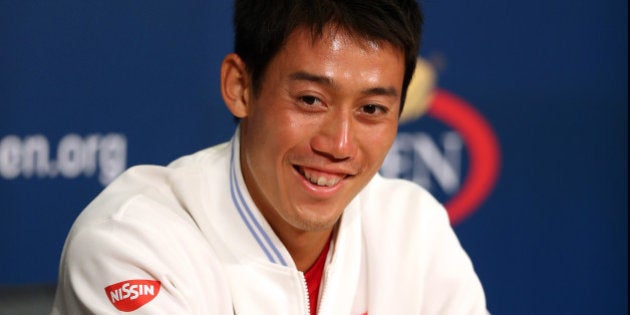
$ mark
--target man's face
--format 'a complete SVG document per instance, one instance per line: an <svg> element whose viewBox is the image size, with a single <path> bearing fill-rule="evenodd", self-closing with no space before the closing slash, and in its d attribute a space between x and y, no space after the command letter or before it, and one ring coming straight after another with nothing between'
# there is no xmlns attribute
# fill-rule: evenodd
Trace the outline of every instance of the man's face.
<svg viewBox="0 0 630 315"><path fill-rule="evenodd" d="M290 35L285 45L271 61L262 78L260 89L257 94L250 93L246 116L241 120L241 163L246 184L254 201L276 232L319 231L332 228L348 204L370 180L380 167L395 137L397 128L404 67L403 52L384 42L377 43L352 37L342 30L333 32L327 27L322 37L313 39L309 30L299 29Z"/></svg>

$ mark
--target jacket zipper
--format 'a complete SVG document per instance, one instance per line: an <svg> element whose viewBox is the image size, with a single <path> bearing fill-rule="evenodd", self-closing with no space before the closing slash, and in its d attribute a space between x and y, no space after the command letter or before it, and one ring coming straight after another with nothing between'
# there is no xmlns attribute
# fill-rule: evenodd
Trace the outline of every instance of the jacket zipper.
<svg viewBox="0 0 630 315"><path fill-rule="evenodd" d="M303 272L298 272L300 277L302 286L303 292L305 299L305 315L310 315L310 302L308 288L306 280Z"/></svg>
<svg viewBox="0 0 630 315"><path fill-rule="evenodd" d="M326 299L329 294L327 293L329 284L330 275L333 271L332 265L330 265L325 268L323 280L323 285L320 291L321 293L321 298L318 304L318 314L327 314L323 311L325 310L326 302L325 304Z"/></svg>

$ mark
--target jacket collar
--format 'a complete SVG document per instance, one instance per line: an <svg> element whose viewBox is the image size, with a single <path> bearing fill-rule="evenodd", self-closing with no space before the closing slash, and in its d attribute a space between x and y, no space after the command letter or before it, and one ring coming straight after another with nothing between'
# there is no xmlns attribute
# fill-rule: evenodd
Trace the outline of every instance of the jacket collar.
<svg viewBox="0 0 630 315"><path fill-rule="evenodd" d="M286 250L274 233L258 209L253 202L246 188L242 174L240 162L240 145L239 128L235 134L231 141L231 147L229 167L229 176L230 196L235 209L238 213L241 220L246 226L251 236L256 242L266 257L268 261L275 264L279 264L286 267L291 260L287 255Z"/></svg>

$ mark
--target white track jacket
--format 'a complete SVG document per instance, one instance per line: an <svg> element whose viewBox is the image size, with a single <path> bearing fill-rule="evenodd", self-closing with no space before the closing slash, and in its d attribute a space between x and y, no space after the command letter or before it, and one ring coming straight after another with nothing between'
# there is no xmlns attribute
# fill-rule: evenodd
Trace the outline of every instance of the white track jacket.
<svg viewBox="0 0 630 315"><path fill-rule="evenodd" d="M139 166L131 168L106 188L78 217L67 238L62 255L53 314L118 314L122 312L137 314L309 314L306 284L302 273L297 270L290 255L251 200L242 177L239 160L238 134L231 141L179 159L167 167ZM408 181L382 178L378 173L345 210L335 233L324 271L319 299L318 314L370 315L411 314L486 314L484 291L470 261L451 228L444 208L422 188Z"/></svg>

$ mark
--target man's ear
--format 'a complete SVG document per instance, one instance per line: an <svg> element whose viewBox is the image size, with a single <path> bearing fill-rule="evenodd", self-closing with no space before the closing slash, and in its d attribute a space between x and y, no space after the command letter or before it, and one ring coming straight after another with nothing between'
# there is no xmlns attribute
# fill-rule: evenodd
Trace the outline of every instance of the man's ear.
<svg viewBox="0 0 630 315"><path fill-rule="evenodd" d="M224 59L221 65L221 91L223 99L228 108L235 117L242 118L247 116L250 97L250 83L249 76L244 63L240 57L236 54L230 52Z"/></svg>

